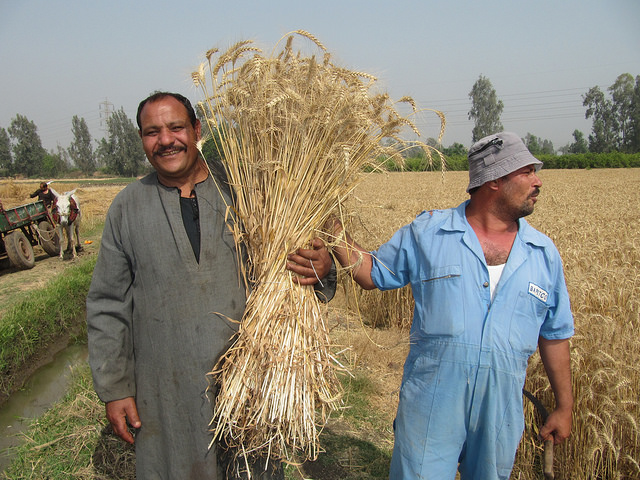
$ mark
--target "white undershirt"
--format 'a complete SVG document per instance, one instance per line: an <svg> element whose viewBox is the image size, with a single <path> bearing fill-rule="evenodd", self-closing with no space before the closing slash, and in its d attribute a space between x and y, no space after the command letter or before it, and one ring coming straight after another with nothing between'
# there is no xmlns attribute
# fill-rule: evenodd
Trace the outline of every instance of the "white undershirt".
<svg viewBox="0 0 640 480"><path fill-rule="evenodd" d="M493 301L496 289L502 274L505 264L499 265L489 265L488 267L490 279L490 289L491 301Z"/></svg>

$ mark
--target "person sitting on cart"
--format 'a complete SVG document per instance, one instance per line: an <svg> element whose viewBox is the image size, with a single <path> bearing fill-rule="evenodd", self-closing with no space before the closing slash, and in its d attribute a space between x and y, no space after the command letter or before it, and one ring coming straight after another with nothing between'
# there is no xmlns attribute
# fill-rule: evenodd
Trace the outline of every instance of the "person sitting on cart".
<svg viewBox="0 0 640 480"><path fill-rule="evenodd" d="M44 204L47 209L50 209L55 199L54 194L50 188L48 182L43 182L40 184L40 188L30 195L30 198L33 198L37 196L39 201L43 201Z"/></svg>

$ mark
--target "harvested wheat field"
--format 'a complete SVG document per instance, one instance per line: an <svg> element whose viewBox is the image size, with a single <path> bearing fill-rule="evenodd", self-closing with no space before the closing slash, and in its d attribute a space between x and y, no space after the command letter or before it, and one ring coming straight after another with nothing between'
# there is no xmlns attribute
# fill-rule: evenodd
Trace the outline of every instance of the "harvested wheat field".
<svg viewBox="0 0 640 480"><path fill-rule="evenodd" d="M573 433L571 438L555 450L555 472L558 479L640 479L640 402L640 344L636 336L640 323L640 212L637 192L640 188L640 169L598 170L542 170L539 174L543 184L540 199L528 221L554 240L562 256L576 324L576 334L571 343L575 404ZM392 425L404 359L408 351L408 334L411 317L410 291L351 293L350 282L343 282L345 288L328 306L331 341L334 345L334 356L358 379L367 378L365 414L357 420L345 412L356 410L349 388L345 400L346 411L335 413L324 431L350 438L354 446L341 446L339 452L330 448L313 464L302 465L294 472L295 478L385 478L384 474L364 473L362 459L355 456L358 442L371 444L381 451L390 452L393 440ZM354 213L350 228L356 239L366 247L374 249L422 210L455 206L466 198L467 172L426 173L367 174L349 199L348 206ZM541 478L542 446L535 440L538 418L528 400L526 404L526 426L512 478L526 480ZM122 186L84 187L78 189L81 201L96 223L103 219L108 203ZM553 399L537 353L531 359L526 387L548 407L553 407ZM332 455L339 468L330 469L322 457ZM24 199L35 188L35 181L17 196ZM9 190L2 190L4 205L11 206ZM355 312L355 305L359 305L360 319ZM320 442L331 440L324 433Z"/></svg>

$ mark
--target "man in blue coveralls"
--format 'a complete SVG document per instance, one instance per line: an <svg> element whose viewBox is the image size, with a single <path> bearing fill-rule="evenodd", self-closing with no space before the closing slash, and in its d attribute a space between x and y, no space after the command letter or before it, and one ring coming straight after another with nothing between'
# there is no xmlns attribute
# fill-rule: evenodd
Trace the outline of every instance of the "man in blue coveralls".
<svg viewBox="0 0 640 480"><path fill-rule="evenodd" d="M539 347L542 360L555 396L556 406L540 432L540 437L560 443L570 435L573 403L571 384L569 339L575 330L559 252L550 239L530 226L522 217L532 213L542 185L537 173L543 163L531 155L519 136L508 131L484 137L472 146L468 154L470 182L467 191L471 198L454 209L424 212L394 234L391 240L370 254L355 243L336 220L333 231L340 240L333 249L342 266L352 266L351 275L365 289L389 290L411 284L415 303L410 352L406 360L395 424L395 441L389 479L453 479L458 468L463 479L508 479L524 426L522 395L528 357Z"/></svg>

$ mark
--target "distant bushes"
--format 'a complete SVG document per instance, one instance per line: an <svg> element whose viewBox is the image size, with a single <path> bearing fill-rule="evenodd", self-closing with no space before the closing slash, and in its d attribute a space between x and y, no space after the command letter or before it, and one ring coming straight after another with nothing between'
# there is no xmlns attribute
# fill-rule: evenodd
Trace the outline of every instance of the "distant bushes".
<svg viewBox="0 0 640 480"><path fill-rule="evenodd" d="M415 172L436 170L440 170L442 165L439 156L435 154L432 157L431 165L427 158L423 156L409 157L404 160L404 165L400 165L396 160L389 158L386 161L382 162L385 169L390 172L411 171ZM467 170L467 160L466 156L451 156L445 158L446 166L446 170L453 171L462 171Z"/></svg>
<svg viewBox="0 0 640 480"><path fill-rule="evenodd" d="M577 169L600 168L621 168L640 167L640 153L629 154L618 152L613 152L609 153L595 153L573 154L562 155L558 156L554 155L539 155L538 158L544 162L544 167L550 169Z"/></svg>
<svg viewBox="0 0 640 480"><path fill-rule="evenodd" d="M464 171L468 170L467 155L458 155L456 156L452 156L446 157L446 169L450 171Z"/></svg>
<svg viewBox="0 0 640 480"><path fill-rule="evenodd" d="M592 153L557 155L539 154L537 158L544 162L544 169L580 169L603 168L640 168L640 153L630 154L617 152L609 153ZM415 171L438 170L442 167L438 155L433 155L433 166L429 166L426 157L414 157L405 159L404 169L391 159L384 163L389 171ZM467 157L460 155L446 157L446 169L450 171L463 171L468 169Z"/></svg>

